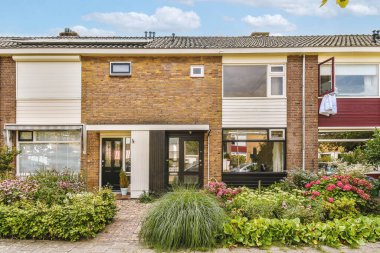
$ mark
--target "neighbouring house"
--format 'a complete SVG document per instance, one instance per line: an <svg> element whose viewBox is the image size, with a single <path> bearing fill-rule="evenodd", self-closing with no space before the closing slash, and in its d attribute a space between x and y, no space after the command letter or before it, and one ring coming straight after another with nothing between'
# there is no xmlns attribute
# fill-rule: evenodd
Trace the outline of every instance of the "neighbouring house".
<svg viewBox="0 0 380 253"><path fill-rule="evenodd" d="M336 154L368 139L376 127L380 127L380 97L379 90L380 42L376 42L371 35L287 36L268 36L264 33L239 37L153 37L91 37L69 36L47 37L0 37L0 143L16 147L22 151L16 162L16 175L27 175L40 168L70 169L84 172L89 187L113 186L116 191L119 187L119 170L125 170L130 177L131 197L137 197L146 190L159 191L174 183L205 184L212 178L234 185L256 186L259 180L266 186L284 177L289 168L318 169L318 157L328 154ZM322 96L334 92L337 96L338 114L327 117L317 114Z"/></svg>

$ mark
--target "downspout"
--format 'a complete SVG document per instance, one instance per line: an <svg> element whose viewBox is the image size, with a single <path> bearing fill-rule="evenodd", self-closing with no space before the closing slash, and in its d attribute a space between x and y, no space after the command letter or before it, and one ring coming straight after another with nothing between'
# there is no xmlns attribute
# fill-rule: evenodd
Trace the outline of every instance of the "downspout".
<svg viewBox="0 0 380 253"><path fill-rule="evenodd" d="M302 170L305 170L305 159L306 149L305 151L306 145L306 103L305 100L306 102L305 90L306 92L305 85L306 66L305 59L305 54L303 54L302 76Z"/></svg>
<svg viewBox="0 0 380 253"><path fill-rule="evenodd" d="M208 168L207 175L207 182L210 182L210 136L211 130L208 130L207 139L208 142L207 147L207 170Z"/></svg>

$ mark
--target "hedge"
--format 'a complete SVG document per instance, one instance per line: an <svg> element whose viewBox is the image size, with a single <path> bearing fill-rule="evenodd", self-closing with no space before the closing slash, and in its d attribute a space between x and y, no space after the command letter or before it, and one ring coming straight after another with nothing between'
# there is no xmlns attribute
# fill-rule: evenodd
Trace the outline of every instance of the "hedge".
<svg viewBox="0 0 380 253"><path fill-rule="evenodd" d="M380 240L380 217L368 217L362 216L355 218L347 218L324 222L313 222L306 224L302 224L299 219L288 220L270 219L261 218L249 220L245 217L239 217L232 219L224 225L224 241L227 246L231 246L242 245L250 247L256 246L265 248L270 246L275 242L287 245L306 245L310 246L325 245L337 248L344 244L353 247L357 247L367 242L374 242Z"/></svg>
<svg viewBox="0 0 380 253"><path fill-rule="evenodd" d="M43 203L39 202L35 203L31 202L22 202L12 205L0 205L0 237L4 238L31 239L55 239L76 241L82 238L89 238L94 237L97 233L105 228L106 224L111 222L116 213L115 196L110 190L106 189L95 193L85 193L68 195L68 198L63 205L54 204L50 207Z"/></svg>

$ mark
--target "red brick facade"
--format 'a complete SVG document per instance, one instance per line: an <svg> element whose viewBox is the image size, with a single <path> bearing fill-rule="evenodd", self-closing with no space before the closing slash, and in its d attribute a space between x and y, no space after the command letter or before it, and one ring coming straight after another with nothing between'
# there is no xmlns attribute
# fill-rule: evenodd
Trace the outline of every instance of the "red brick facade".
<svg viewBox="0 0 380 253"><path fill-rule="evenodd" d="M0 57L0 145L4 145L4 138L3 134L4 124L9 123L16 123L16 64L11 57Z"/></svg>
<svg viewBox="0 0 380 253"><path fill-rule="evenodd" d="M286 156L287 160L287 169L298 168L302 168L302 88L303 56L288 56L287 65L287 152ZM318 56L306 56L305 63L306 61L305 92L305 96L306 120L305 124L306 131L305 168L309 170L317 170L318 166Z"/></svg>
<svg viewBox="0 0 380 253"><path fill-rule="evenodd" d="M222 57L211 57L183 56L181 57L82 57L82 123L89 124L209 124L211 130L210 141L210 176L221 180L221 160L222 146L221 142L222 100ZM89 134L88 143L88 154L85 160L91 161L84 164L85 169L89 171L89 186L98 186L99 178L99 148L95 148L99 140L99 134ZM132 61L132 77L113 77L109 75L109 64L113 61ZM204 65L205 73L204 78L190 78L190 65ZM205 133L205 168L204 175L207 176L207 136Z"/></svg>

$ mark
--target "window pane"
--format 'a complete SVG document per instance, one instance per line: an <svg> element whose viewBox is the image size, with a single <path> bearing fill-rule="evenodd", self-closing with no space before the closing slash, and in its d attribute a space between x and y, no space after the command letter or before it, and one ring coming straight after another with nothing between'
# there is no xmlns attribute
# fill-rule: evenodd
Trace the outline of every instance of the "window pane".
<svg viewBox="0 0 380 253"><path fill-rule="evenodd" d="M271 66L271 72L276 73L282 73L284 68L283 66Z"/></svg>
<svg viewBox="0 0 380 253"><path fill-rule="evenodd" d="M179 138L169 138L169 165L168 163L169 169L169 175L170 173L171 172L178 172L179 170Z"/></svg>
<svg viewBox="0 0 380 253"><path fill-rule="evenodd" d="M129 137L125 139L125 171L127 172L131 172L131 138Z"/></svg>
<svg viewBox="0 0 380 253"><path fill-rule="evenodd" d="M71 170L75 172L79 172L80 168L80 162L81 148L80 143L62 143L58 144L52 143L47 144L27 143L20 143L20 147L21 153L19 156L19 161L20 173L33 173L35 170L44 168L47 169L51 169L62 170L66 169Z"/></svg>
<svg viewBox="0 0 380 253"><path fill-rule="evenodd" d="M338 95L343 96L379 96L378 65L336 65L336 86Z"/></svg>
<svg viewBox="0 0 380 253"><path fill-rule="evenodd" d="M119 141L115 141L114 158L114 166L117 167L121 167L121 155L122 151L121 148L122 150L121 142Z"/></svg>
<svg viewBox="0 0 380 253"><path fill-rule="evenodd" d="M265 65L255 66L224 66L223 71L223 85L224 97L266 97L267 77L267 66Z"/></svg>
<svg viewBox="0 0 380 253"><path fill-rule="evenodd" d="M199 170L199 142L197 141L184 141L184 171L187 172L198 172Z"/></svg>
<svg viewBox="0 0 380 253"><path fill-rule="evenodd" d="M319 93L322 94L327 93L325 92L330 92L333 90L332 83L332 69L333 65L329 64L325 64L320 66L320 82Z"/></svg>
<svg viewBox="0 0 380 253"><path fill-rule="evenodd" d="M271 77L271 95L283 95L283 77Z"/></svg>
<svg viewBox="0 0 380 253"><path fill-rule="evenodd" d="M223 142L223 172L239 172L243 173L248 172L282 172L284 168L284 142L248 142L243 146L238 146L233 142Z"/></svg>
<svg viewBox="0 0 380 253"><path fill-rule="evenodd" d="M80 141L80 131L36 131L36 141Z"/></svg>
<svg viewBox="0 0 380 253"><path fill-rule="evenodd" d="M267 130L261 130L249 129L243 130L245 129L240 129L238 130L223 130L223 140L267 140Z"/></svg>

